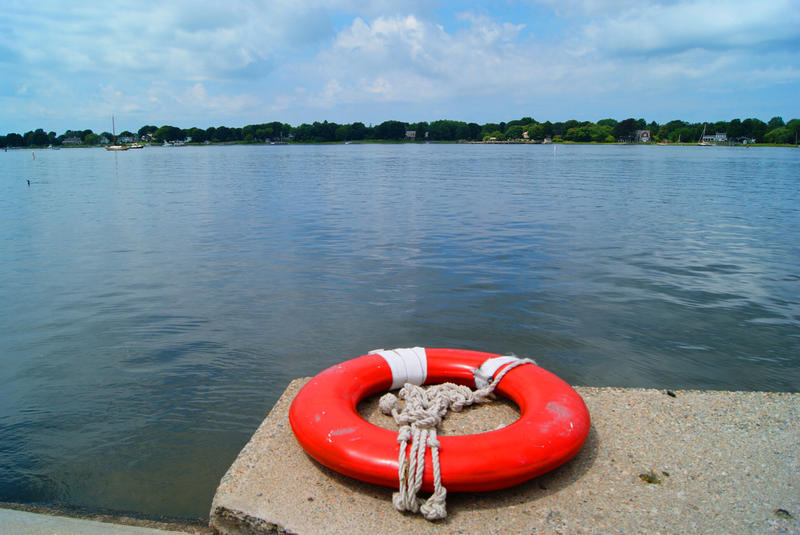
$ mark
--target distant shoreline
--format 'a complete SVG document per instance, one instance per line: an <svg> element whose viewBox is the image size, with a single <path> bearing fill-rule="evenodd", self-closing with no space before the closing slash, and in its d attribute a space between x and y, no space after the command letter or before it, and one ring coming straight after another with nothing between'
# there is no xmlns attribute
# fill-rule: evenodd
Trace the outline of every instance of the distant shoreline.
<svg viewBox="0 0 800 535"><path fill-rule="evenodd" d="M349 142L327 141L322 142L304 141L300 142L296 141L279 143L273 143L236 141L232 142L186 143L182 146L200 147L205 146L230 146L234 145L245 146L294 145L370 145L374 144L387 145L455 145L507 145L600 146L638 146L685 147L698 146L696 142L680 143L651 143L597 142L555 141L546 143L539 141L435 141L424 142L399 140L358 140ZM63 145L53 148L46 146L4 147L3 152L30 150L34 151L70 149L103 149L106 145ZM800 145L771 143L754 143L746 145L738 144L711 144L710 147L738 147L742 148L755 147L800 148ZM162 148L162 144L143 144L148 148ZM163 148L181 148L171 146Z"/></svg>

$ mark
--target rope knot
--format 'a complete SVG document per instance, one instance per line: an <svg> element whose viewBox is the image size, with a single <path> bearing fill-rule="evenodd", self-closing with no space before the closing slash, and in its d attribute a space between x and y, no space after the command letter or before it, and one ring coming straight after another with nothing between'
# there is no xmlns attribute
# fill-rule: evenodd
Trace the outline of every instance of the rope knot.
<svg viewBox="0 0 800 535"><path fill-rule="evenodd" d="M400 443L407 442L411 439L411 427L405 425L399 429L397 441Z"/></svg>
<svg viewBox="0 0 800 535"><path fill-rule="evenodd" d="M399 410L399 400L393 393L387 393L381 397L379 401L379 408L383 414L388 415L392 415L394 411Z"/></svg>
<svg viewBox="0 0 800 535"><path fill-rule="evenodd" d="M393 494L392 501L395 508L400 511L420 512L427 520L438 520L446 517L445 501L447 493L441 481L441 471L439 461L440 442L438 441L437 430L448 410L459 411L472 404L485 402L505 374L514 367L527 363L534 363L529 358L513 360L493 378L479 369L474 371L477 385L480 376L480 388L474 391L465 386L448 383L430 386L426 389L407 382L396 395L389 393L380 398L379 407L384 414L391 415L400 427L397 440L401 444L398 461L399 491ZM429 447L433 469L434 493L426 500L419 499L417 495L422 486L426 451ZM400 406L400 400L404 400L404 406Z"/></svg>

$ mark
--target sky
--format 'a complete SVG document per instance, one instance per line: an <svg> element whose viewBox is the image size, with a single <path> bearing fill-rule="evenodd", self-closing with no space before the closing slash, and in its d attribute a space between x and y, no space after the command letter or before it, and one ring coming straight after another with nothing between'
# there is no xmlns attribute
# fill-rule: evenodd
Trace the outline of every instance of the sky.
<svg viewBox="0 0 800 535"><path fill-rule="evenodd" d="M318 121L377 124L390 119L411 122L450 119L481 123L507 121L527 116L542 121L642 118L661 123L676 119L698 122L781 116L787 121L800 116L800 8L796 0L644 0L497 0L490 2L417 0L214 0L176 0L116 2L5 1L0 19L0 133L22 133L39 128L61 134L68 129L110 130L112 114L118 131L137 129L146 124L188 127L239 126L275 121L296 125Z"/></svg>

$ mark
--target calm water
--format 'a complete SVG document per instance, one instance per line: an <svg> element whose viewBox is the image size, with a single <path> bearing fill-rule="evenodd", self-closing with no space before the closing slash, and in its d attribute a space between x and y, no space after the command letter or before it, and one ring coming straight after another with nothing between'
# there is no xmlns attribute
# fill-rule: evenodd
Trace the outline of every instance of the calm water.
<svg viewBox="0 0 800 535"><path fill-rule="evenodd" d="M181 516L206 516L218 480L290 380L378 347L429 346L470 348L532 357L573 384L671 388L800 390L800 149L559 146L557 157L550 146L344 145L152 148L116 154L96 149L0 153L0 501L39 502Z"/></svg>

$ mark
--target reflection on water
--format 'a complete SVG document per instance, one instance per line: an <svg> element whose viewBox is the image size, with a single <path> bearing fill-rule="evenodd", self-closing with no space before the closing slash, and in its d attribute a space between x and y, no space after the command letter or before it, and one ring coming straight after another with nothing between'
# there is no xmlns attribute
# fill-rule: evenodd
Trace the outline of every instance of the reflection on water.
<svg viewBox="0 0 800 535"><path fill-rule="evenodd" d="M574 384L675 388L799 390L800 374L800 153L790 149L758 149L561 146L557 155L539 146L350 146L158 147L118 154L86 149L47 151L33 160L23 151L3 152L0 170L0 332L0 500L53 503L183 516L205 516L217 481L290 380L377 347L424 346L456 347L529 356Z"/></svg>

